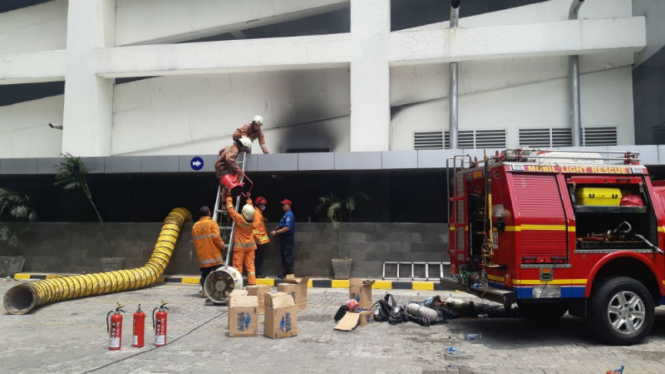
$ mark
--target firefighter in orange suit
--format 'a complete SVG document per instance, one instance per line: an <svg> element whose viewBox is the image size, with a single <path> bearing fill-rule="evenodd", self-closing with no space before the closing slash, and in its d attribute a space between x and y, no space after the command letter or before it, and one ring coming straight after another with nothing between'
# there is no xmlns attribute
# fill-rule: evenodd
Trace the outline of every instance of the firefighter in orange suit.
<svg viewBox="0 0 665 374"><path fill-rule="evenodd" d="M259 140L259 143L263 153L268 154L268 150L267 146L265 142L265 137L261 129L263 122L263 116L257 115L253 117L252 122L244 125L239 128L234 132L233 136L233 140L238 143L243 136L248 137L252 142L257 139Z"/></svg>
<svg viewBox="0 0 665 374"><path fill-rule="evenodd" d="M243 265L247 267L248 285L256 285L256 277L254 259L255 261L255 252L257 247L253 236L255 210L249 196L242 210L242 214L237 213L234 208L232 198L225 189L221 197L226 201L226 207L229 214L235 223L235 227L233 241L233 265L242 275Z"/></svg>
<svg viewBox="0 0 665 374"><path fill-rule="evenodd" d="M201 217L199 221L195 223L192 229L192 240L196 249L201 272L201 277L200 282L202 289L202 297L207 298L204 287L205 278L212 272L214 268L223 264L223 259L222 255L224 248L224 244L221 238L218 224L211 219L211 209L207 206L202 206L199 211Z"/></svg>
<svg viewBox="0 0 665 374"><path fill-rule="evenodd" d="M255 209L254 224L254 236L257 247L255 262L256 273L258 278L263 278L262 269L262 265L263 259L267 245L270 241L269 237L266 230L265 223L266 222L264 217L263 212L266 209L267 201L264 197L259 196L254 200L255 206L259 209Z"/></svg>

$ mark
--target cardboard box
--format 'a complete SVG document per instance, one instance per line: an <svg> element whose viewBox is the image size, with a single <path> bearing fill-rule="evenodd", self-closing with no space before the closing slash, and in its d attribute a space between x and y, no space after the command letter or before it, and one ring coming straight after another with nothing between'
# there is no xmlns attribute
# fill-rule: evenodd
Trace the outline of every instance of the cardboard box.
<svg viewBox="0 0 665 374"><path fill-rule="evenodd" d="M247 292L246 290L238 289L234 289L230 294L228 300L228 304L229 308L231 305L231 301L234 297L241 296L247 296Z"/></svg>
<svg viewBox="0 0 665 374"><path fill-rule="evenodd" d="M258 300L258 310L259 314L265 314L265 299L264 294L270 292L271 287L267 285L256 285L252 286L247 286L247 295L252 296L256 296Z"/></svg>
<svg viewBox="0 0 665 374"><path fill-rule="evenodd" d="M347 312L344 316L335 327L334 330L345 331L350 331L356 328L359 323L359 314L357 313Z"/></svg>
<svg viewBox="0 0 665 374"><path fill-rule="evenodd" d="M292 296L285 293L280 292L276 293L265 293L265 318L264 335L273 339L277 339L296 336L298 332L297 319L297 314L298 308L294 301Z"/></svg>
<svg viewBox="0 0 665 374"><path fill-rule="evenodd" d="M238 336L255 336L258 331L258 302L256 296L232 296L229 301L228 320L229 336L233 337Z"/></svg>
<svg viewBox="0 0 665 374"><path fill-rule="evenodd" d="M367 310L369 311L362 311L357 314L359 314L358 325L363 326L367 325L374 322L374 314L372 310Z"/></svg>
<svg viewBox="0 0 665 374"><path fill-rule="evenodd" d="M372 286L375 281L373 280L363 281L362 278L353 278L349 280L349 298L354 299L359 302L358 308L365 309L371 309L373 304L372 297Z"/></svg>
<svg viewBox="0 0 665 374"><path fill-rule="evenodd" d="M309 277L303 277L300 281L296 280L294 276L288 275L283 283L278 284L277 288L278 292L283 292L292 295L295 302L298 307L298 310L302 310L306 308L307 304L307 299L308 285Z"/></svg>
<svg viewBox="0 0 665 374"><path fill-rule="evenodd" d="M374 318L373 311L369 310L356 313L351 312L347 312L344 316L335 327L335 330L344 331L350 331L354 329L358 326L364 326L370 323L374 322Z"/></svg>

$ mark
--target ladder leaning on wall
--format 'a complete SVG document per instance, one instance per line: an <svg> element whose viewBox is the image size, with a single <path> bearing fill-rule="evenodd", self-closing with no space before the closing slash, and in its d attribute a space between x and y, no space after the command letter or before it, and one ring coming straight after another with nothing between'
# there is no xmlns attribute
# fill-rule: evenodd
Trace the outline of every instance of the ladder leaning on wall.
<svg viewBox="0 0 665 374"><path fill-rule="evenodd" d="M221 236L225 244L226 253L225 254L225 262L224 266L229 266L229 261L232 256L233 244L233 240L235 229L235 222L231 219L225 207L225 201L222 201L221 195L223 187L219 184L217 191L213 216L213 220L218 223L220 230ZM241 184L244 180L245 162L247 157L246 152L242 152L241 160L236 161L243 173L239 181ZM235 210L239 213L242 194L240 194L236 197Z"/></svg>

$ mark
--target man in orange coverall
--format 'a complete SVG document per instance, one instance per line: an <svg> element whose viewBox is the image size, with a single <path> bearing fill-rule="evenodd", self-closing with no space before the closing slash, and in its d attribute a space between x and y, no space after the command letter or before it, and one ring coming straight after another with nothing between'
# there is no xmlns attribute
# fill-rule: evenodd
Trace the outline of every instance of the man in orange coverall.
<svg viewBox="0 0 665 374"><path fill-rule="evenodd" d="M196 249L198 259L201 272L200 284L202 288L201 292L203 299L207 297L204 287L204 283L207 276L212 272L214 268L223 264L223 259L222 255L224 248L224 244L221 238L218 224L211 219L211 209L207 206L202 206L199 211L201 217L199 221L195 223L192 229L192 240Z"/></svg>
<svg viewBox="0 0 665 374"><path fill-rule="evenodd" d="M253 231L254 227L253 223L255 212L251 199L249 196L245 204L242 209L242 214L237 213L234 208L232 198L225 189L222 194L222 198L226 201L226 207L229 214L235 223L233 242L233 267L242 274L243 264L247 267L248 285L256 285L256 281L255 266L254 262L255 258L255 252L257 247L254 238Z"/></svg>
<svg viewBox="0 0 665 374"><path fill-rule="evenodd" d="M237 157L240 152L248 152L251 148L251 141L246 137L242 137L239 141L241 145L240 146L235 142L219 151L218 159L215 164L215 169L217 177L220 178L224 175L229 173L234 175L238 174L242 175L241 169L237 163Z"/></svg>
<svg viewBox="0 0 665 374"><path fill-rule="evenodd" d="M267 201L264 197L260 196L255 199L255 205L259 209L255 209L254 226L254 237L257 244L257 249L255 259L255 266L258 278L264 278L262 271L262 264L267 245L270 241L266 229L265 224L266 220L262 212L266 209Z"/></svg>
<svg viewBox="0 0 665 374"><path fill-rule="evenodd" d="M251 123L246 124L242 126L235 131L233 135L233 140L237 143L239 142L242 136L248 137L252 142L257 139L264 154L269 154L268 149L265 143L265 138L263 133L261 127L263 123L263 119L260 115L256 115Z"/></svg>

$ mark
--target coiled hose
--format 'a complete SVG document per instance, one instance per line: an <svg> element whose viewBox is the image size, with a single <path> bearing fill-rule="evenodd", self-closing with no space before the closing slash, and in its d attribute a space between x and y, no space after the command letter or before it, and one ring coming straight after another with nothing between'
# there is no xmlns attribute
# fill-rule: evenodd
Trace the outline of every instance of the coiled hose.
<svg viewBox="0 0 665 374"><path fill-rule="evenodd" d="M175 247L181 228L185 221L191 221L192 217L191 213L185 208L177 208L172 210L165 219L158 239L151 256L143 267L127 270L62 277L21 284L13 287L7 291L3 300L5 309L12 314L24 314L29 312L35 307L55 302L92 296L138 289L146 287L157 281L167 267Z"/></svg>

